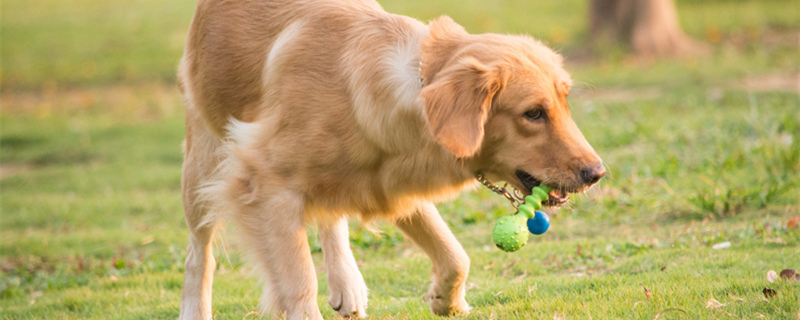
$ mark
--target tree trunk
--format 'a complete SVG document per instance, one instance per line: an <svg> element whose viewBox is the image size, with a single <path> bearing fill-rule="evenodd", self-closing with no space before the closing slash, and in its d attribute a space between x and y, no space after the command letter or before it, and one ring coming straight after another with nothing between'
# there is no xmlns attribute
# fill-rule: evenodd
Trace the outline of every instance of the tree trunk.
<svg viewBox="0 0 800 320"><path fill-rule="evenodd" d="M595 46L601 48L609 44L621 44L628 47L640 55L680 55L698 53L704 49L701 44L686 36L680 28L675 7L673 0L591 0L590 13L590 37Z"/></svg>

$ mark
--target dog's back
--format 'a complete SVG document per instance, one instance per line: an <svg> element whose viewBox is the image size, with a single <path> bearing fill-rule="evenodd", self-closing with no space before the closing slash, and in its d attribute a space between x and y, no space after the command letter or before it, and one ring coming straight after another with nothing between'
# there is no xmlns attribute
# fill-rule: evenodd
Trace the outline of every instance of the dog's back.
<svg viewBox="0 0 800 320"><path fill-rule="evenodd" d="M202 115L210 129L219 136L224 136L225 127L231 118L246 122L252 121L260 111L265 93L265 73L275 73L267 64L268 57L277 57L289 41L293 41L288 68L294 64L295 74L315 77L317 82L326 81L331 85L339 76L336 69L343 43L352 35L352 29L360 24L362 28L371 25L364 20L382 19L388 16L374 0L347 0L333 1L311 0L243 0L239 1L201 0L193 19L179 71L180 85L185 97ZM309 70L308 66L325 66ZM297 24L299 20L303 30Z"/></svg>

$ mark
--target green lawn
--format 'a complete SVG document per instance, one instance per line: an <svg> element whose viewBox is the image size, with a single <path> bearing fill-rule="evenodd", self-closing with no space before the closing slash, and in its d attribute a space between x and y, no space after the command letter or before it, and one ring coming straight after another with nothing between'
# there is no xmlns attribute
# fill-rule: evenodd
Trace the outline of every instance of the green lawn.
<svg viewBox="0 0 800 320"><path fill-rule="evenodd" d="M800 3L794 0L676 0L685 32L712 45L709 56L678 59L641 60L615 53L567 65L578 85L570 99L573 116L585 135L606 162L609 173L599 185L552 214L552 229L512 255L493 248L490 234L493 221L510 211L506 201L483 188L467 192L454 201L438 207L473 260L467 297L474 310L466 319L800 319L800 282L767 282L767 270L800 269L800 229L790 227L790 219L800 216L800 97L798 92ZM7 319L168 319L177 318L187 237L180 200L180 175L183 114L174 74L195 1L10 0L2 2L0 61L2 86L0 108L0 317ZM548 42L569 57L584 50L587 1L392 1L380 1L387 10L426 20L447 13L472 32L529 33ZM429 284L429 259L394 227L380 223L381 237L351 222L351 244L370 291L370 319L433 319L421 298ZM225 230L217 241L218 270L214 288L214 308L216 319L254 319L261 290L239 248L233 227ZM336 315L327 305L327 284L318 241L312 229L309 236L319 275L319 303L326 319ZM778 292L773 298L764 298L765 286ZM712 249L713 245L730 241L730 248Z"/></svg>

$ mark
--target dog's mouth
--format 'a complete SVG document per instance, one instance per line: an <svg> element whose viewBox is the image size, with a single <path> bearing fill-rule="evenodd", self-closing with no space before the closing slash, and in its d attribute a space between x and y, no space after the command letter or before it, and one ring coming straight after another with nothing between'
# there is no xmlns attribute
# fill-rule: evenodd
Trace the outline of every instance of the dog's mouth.
<svg viewBox="0 0 800 320"><path fill-rule="evenodd" d="M560 206L566 203L569 199L569 193L558 188L553 188L553 190L548 193L549 198L541 204L547 206ZM525 189L525 193L529 194L533 188L542 184L542 182L526 172L521 170L516 170L515 174Z"/></svg>

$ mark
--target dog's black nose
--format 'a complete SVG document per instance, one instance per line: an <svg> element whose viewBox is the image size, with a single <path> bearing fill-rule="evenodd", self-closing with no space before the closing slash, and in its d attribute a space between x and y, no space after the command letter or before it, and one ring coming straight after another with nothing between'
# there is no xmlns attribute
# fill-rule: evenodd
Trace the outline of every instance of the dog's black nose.
<svg viewBox="0 0 800 320"><path fill-rule="evenodd" d="M605 175L606 171L602 163L598 163L589 167L583 168L580 173L582 179L585 183L589 184L593 184L598 181Z"/></svg>

